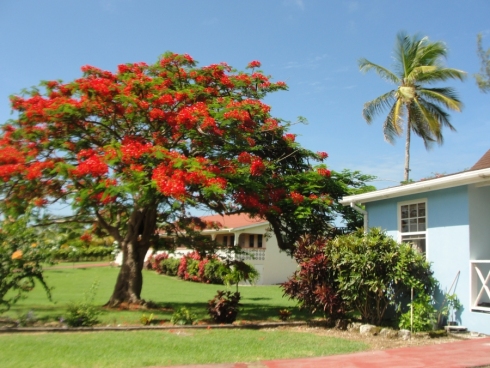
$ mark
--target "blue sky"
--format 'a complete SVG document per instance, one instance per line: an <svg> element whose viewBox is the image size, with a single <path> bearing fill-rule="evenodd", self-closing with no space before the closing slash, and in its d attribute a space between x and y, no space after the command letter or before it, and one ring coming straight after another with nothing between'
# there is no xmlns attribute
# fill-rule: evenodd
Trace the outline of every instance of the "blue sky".
<svg viewBox="0 0 490 368"><path fill-rule="evenodd" d="M265 73L288 84L290 91L274 93L265 101L272 106L273 115L294 122L299 115L307 118L309 125L294 125L292 129L301 144L314 151L329 152L328 166L333 170L352 169L378 176L380 180L373 183L379 188L395 185L403 178L404 138L391 145L383 141L381 117L369 126L362 118L363 104L394 87L373 74L362 75L358 69L357 61L361 56L387 67L392 67L392 53L396 34L402 30L427 36L432 40L445 42L450 50L446 65L466 71L469 75L465 82L452 81L445 84L456 88L465 106L462 113L451 113L451 120L458 132L445 131L445 144L426 151L419 138L412 140L411 178L417 180L438 173L454 173L470 167L490 148L490 94L483 94L477 88L473 76L480 69L476 52L476 35L481 32L484 36L484 47L490 47L490 0L414 0L409 2L393 0L334 1L330 0L89 0L20 0L0 2L0 124L11 118L8 96L17 93L23 88L37 85L40 80L59 79L69 81L81 75L80 67L87 64L114 71L119 63L143 61L151 64L165 51L191 54L202 66L223 61L241 70L252 60L260 60Z"/></svg>

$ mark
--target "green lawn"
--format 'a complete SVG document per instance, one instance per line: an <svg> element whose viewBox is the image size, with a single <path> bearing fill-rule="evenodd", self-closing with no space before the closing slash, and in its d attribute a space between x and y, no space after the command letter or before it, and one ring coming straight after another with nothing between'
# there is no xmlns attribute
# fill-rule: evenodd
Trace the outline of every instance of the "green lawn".
<svg viewBox="0 0 490 368"><path fill-rule="evenodd" d="M0 335L0 346L1 366L5 368L10 367L138 367L162 365L251 362L268 359L303 357L349 353L364 350L368 347L360 342L353 342L305 333L275 330L214 330L174 330L118 332L38 334L20 335Z"/></svg>
<svg viewBox="0 0 490 368"><path fill-rule="evenodd" d="M112 292L119 269L111 267L73 268L68 264L64 264L69 268L46 270L45 275L48 285L52 287L53 302L48 301L42 287L36 287L33 291L27 294L27 298L20 301L8 312L4 314L14 319L31 311L37 318L45 320L58 320L66 311L66 303L82 299L84 292L87 292L95 281L99 281L99 287L95 299L95 304L102 305L107 302ZM151 300L166 310L160 311L152 311L155 319L166 320L171 319L172 311L184 306L197 315L199 319L207 319L206 304L216 293L217 289L226 289L225 285L213 285L187 282L171 277L159 275L151 271L144 271L144 284L142 296L145 300ZM292 320L303 320L312 316L307 313L295 307L295 302L282 297L282 291L279 286L240 286L239 290L242 295L242 306L237 320L278 320L278 310L288 308L293 312ZM103 325L138 324L143 311L109 311L101 308L102 312L100 318Z"/></svg>
<svg viewBox="0 0 490 368"><path fill-rule="evenodd" d="M196 364L234 362L253 362L258 360L339 354L367 350L366 344L290 330L232 330L214 329L186 330L176 328L169 330L107 332L79 332L14 334L0 334L0 367L137 367L161 365ZM79 300L95 281L99 281L99 288L95 298L95 304L102 305L109 299L119 269L109 267L69 268L47 270L45 274L48 284L53 287L53 302L48 301L42 289L37 287L2 317L8 316L15 319L29 312L42 321L57 320L66 313L66 303ZM156 320L169 320L173 311L182 306L189 308L201 319L208 318L205 307L207 301L213 297L217 290L225 288L221 285L211 285L186 282L145 270L143 297L156 303L165 310L152 311ZM283 298L281 289L277 286L239 287L242 295L242 307L237 320L277 320L279 309L289 308L293 313L293 319L303 320L312 316L298 311L293 302ZM108 311L102 309L101 325L138 324L144 311Z"/></svg>

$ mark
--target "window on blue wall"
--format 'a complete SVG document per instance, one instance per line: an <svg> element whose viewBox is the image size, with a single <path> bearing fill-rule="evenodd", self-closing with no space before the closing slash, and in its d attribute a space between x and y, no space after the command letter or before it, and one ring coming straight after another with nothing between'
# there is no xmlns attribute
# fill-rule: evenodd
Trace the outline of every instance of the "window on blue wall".
<svg viewBox="0 0 490 368"><path fill-rule="evenodd" d="M426 205L426 201L419 201L421 200L413 202L404 202L399 204L399 230L401 233L401 241L410 243L421 252L426 253L426 232L427 226Z"/></svg>

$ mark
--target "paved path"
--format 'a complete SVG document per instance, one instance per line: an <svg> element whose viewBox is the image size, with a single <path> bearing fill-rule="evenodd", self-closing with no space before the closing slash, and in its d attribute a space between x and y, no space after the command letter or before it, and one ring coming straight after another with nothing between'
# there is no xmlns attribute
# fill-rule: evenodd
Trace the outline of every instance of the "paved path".
<svg viewBox="0 0 490 368"><path fill-rule="evenodd" d="M475 339L432 345L400 348L380 351L372 351L343 355L339 355L324 357L274 360L249 363L179 366L172 366L176 368L192 367L199 368L316 368L323 367L360 368L420 368L424 367L439 368L447 368L490 367L490 338L475 338Z"/></svg>

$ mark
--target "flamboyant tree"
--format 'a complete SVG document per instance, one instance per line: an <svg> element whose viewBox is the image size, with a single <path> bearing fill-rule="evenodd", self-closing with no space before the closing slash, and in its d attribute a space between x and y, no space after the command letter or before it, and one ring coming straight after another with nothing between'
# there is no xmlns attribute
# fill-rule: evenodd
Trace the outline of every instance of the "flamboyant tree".
<svg viewBox="0 0 490 368"><path fill-rule="evenodd" d="M154 64L136 63L119 65L116 72L105 71L91 66L82 66L83 76L71 82L47 81L23 94L11 97L15 118L3 125L3 134L0 138L0 167L2 210L10 216L19 216L30 206L41 206L45 215L38 219L38 225L66 222L93 224L94 231L110 234L119 244L123 253L123 263L109 305L115 306L123 302L141 303L143 257L151 245L159 242L158 228L170 232L190 228L200 223L188 215L191 208L209 209L219 213L246 213L268 219L283 251L291 251L296 240L304 233L323 233L328 230L331 211L329 191L338 188L325 164L313 165L326 159L327 153L308 151L295 142L295 135L287 132L289 124L271 116L270 107L261 101L267 93L288 88L281 82L273 82L259 70L260 62L250 62L246 72L237 71L224 63L201 67L188 55L166 53ZM53 204L70 204L72 211L67 217L52 212Z"/></svg>

